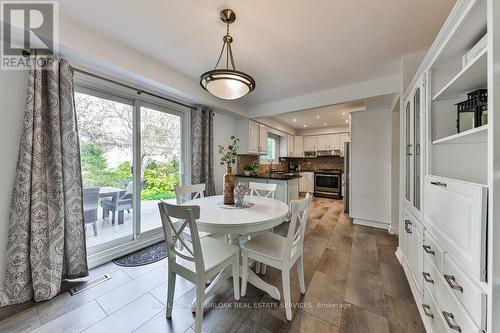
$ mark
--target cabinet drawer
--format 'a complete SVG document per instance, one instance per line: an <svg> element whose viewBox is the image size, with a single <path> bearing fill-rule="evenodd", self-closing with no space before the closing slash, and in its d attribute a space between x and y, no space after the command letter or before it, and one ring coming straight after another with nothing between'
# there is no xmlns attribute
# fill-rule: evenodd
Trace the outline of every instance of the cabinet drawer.
<svg viewBox="0 0 500 333"><path fill-rule="evenodd" d="M478 326L484 329L486 325L486 300L487 302L486 294L463 272L452 258L449 255L445 260L444 272L443 276L451 290L459 301L466 309L472 318Z"/></svg>
<svg viewBox="0 0 500 333"><path fill-rule="evenodd" d="M424 187L425 206L424 211L424 219L426 226L436 237L447 253L457 258L461 258L459 267L466 272L476 281L485 281L486 245L487 188L485 186L434 176L426 176Z"/></svg>
<svg viewBox="0 0 500 333"><path fill-rule="evenodd" d="M443 248L439 246L434 237L430 232L426 232L424 239L423 252L424 250L424 256L428 257L429 260L432 261L437 268L440 272L444 272L445 252Z"/></svg>
<svg viewBox="0 0 500 333"><path fill-rule="evenodd" d="M426 319L433 333L443 333L447 332L446 324L438 307L432 295L427 286L424 286L423 291L423 301L421 306L426 317L423 319Z"/></svg>
<svg viewBox="0 0 500 333"><path fill-rule="evenodd" d="M423 276L425 273L424 280L424 285L427 289L435 301L436 305L440 312L440 314L444 320L447 332L476 333L481 332L480 328L476 325L467 312L459 302L448 286L442 274L438 272L436 266L425 256L424 261Z"/></svg>

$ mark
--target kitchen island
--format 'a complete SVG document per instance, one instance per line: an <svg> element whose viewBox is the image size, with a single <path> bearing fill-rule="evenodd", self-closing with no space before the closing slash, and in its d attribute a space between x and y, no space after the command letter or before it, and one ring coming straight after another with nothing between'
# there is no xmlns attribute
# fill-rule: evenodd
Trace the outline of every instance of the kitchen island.
<svg viewBox="0 0 500 333"><path fill-rule="evenodd" d="M248 176L246 175L236 175L236 183L243 182L254 182L261 183L276 184L277 186L275 197L276 199L281 201L288 205L291 200L295 200L299 199L299 181L300 175L296 173L267 173L269 174L253 175Z"/></svg>

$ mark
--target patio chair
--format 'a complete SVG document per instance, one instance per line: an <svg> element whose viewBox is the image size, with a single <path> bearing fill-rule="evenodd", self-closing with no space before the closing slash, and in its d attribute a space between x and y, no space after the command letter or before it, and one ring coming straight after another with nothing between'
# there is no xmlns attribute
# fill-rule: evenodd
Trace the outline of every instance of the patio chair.
<svg viewBox="0 0 500 333"><path fill-rule="evenodd" d="M133 207L133 181L128 181L127 185L124 192L117 197L111 198L105 198L101 200L101 205L103 209L103 218L109 217L109 212L112 211L112 225L115 221L115 215L118 211L118 224L124 224L124 211L127 210L128 214ZM141 189L145 186L146 181L143 178L141 181Z"/></svg>
<svg viewBox="0 0 500 333"><path fill-rule="evenodd" d="M97 224L96 226L97 221L98 201L100 187L87 187L83 189L83 199L84 221L85 225L91 223L93 227L94 236L97 236Z"/></svg>

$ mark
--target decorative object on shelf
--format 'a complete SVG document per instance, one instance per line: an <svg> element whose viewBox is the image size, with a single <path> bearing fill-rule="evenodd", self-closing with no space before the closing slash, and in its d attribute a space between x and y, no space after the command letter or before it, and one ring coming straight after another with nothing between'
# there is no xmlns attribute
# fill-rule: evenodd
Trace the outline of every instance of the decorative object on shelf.
<svg viewBox="0 0 500 333"><path fill-rule="evenodd" d="M244 197L247 192L249 187L249 183L247 182L241 182L235 187L234 192L235 207L241 207L245 206Z"/></svg>
<svg viewBox="0 0 500 333"><path fill-rule="evenodd" d="M215 96L222 99L231 100L237 99L243 97L255 89L255 80L249 75L236 69L234 62L231 45L233 41L233 37L229 35L229 25L236 20L236 15L234 11L230 9L225 9L220 12L220 19L226 24L227 30L226 34L223 38L223 45L217 62L213 70L208 71L201 75L200 80L200 85L206 90ZM225 50L226 52L226 64L225 68L217 69Z"/></svg>
<svg viewBox="0 0 500 333"><path fill-rule="evenodd" d="M477 56L481 54L484 49L487 48L487 34L485 34L475 45L472 49L469 50L466 54L462 56L462 68L466 67L475 60Z"/></svg>
<svg viewBox="0 0 500 333"><path fill-rule="evenodd" d="M259 165L258 162L255 161L251 164L245 164L243 168L244 170L244 174L247 176L253 175L257 175L259 169Z"/></svg>
<svg viewBox="0 0 500 333"><path fill-rule="evenodd" d="M218 153L221 154L220 165L224 165L227 164L226 171L223 178L223 200L224 204L229 205L234 204L234 177L231 165L236 163L236 158L237 160L239 146L238 145L239 140L236 136L231 136L232 144L228 145L227 150L223 145L218 145Z"/></svg>
<svg viewBox="0 0 500 333"><path fill-rule="evenodd" d="M468 98L466 101L461 102L457 104L457 129L459 133L487 124L487 111L488 107L487 96L487 89L480 89L467 94Z"/></svg>

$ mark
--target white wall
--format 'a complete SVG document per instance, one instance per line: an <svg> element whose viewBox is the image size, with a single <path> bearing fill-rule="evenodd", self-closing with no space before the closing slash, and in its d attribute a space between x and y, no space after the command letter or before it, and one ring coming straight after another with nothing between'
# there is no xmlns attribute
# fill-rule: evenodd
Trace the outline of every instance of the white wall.
<svg viewBox="0 0 500 333"><path fill-rule="evenodd" d="M351 129L351 205L350 215L355 223L388 229L390 224L391 216L391 110L384 110L380 111L368 111L352 112L350 125Z"/></svg>
<svg viewBox="0 0 500 333"><path fill-rule="evenodd" d="M236 119L232 117L223 114L219 112L215 112L214 119L214 173L216 194L222 194L222 179L225 172L225 166L221 166L219 163L219 155L217 152L217 145L228 145L230 142L230 137L233 135L237 136L237 133L235 133L236 123Z"/></svg>
<svg viewBox="0 0 500 333"><path fill-rule="evenodd" d="M3 280L4 274L6 247L7 249L8 219L10 202L14 181L19 146L21 135L25 101L26 95L27 71L0 71L0 154L1 158L0 169L0 284Z"/></svg>

